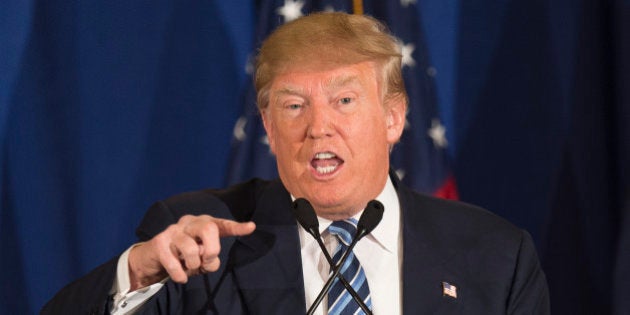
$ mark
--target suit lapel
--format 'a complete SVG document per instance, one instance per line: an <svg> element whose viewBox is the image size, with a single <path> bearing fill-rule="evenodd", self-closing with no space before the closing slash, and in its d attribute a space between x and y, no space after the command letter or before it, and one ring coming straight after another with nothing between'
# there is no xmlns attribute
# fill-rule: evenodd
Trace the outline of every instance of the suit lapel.
<svg viewBox="0 0 630 315"><path fill-rule="evenodd" d="M429 219L425 217L422 198L401 184L394 176L394 184L397 190L400 203L403 228L403 314L414 314L419 313L428 314L441 313L439 314L459 313L461 305L459 299L454 299L443 294L442 282L447 282L456 286L457 275L447 269L447 261L451 255L448 248L436 248L436 242L433 238Z"/></svg>
<svg viewBox="0 0 630 315"><path fill-rule="evenodd" d="M299 239L296 221L292 216L290 211L291 201L289 194L279 181L274 181L264 188L256 205L256 210L252 218L257 225L256 232L248 237L244 237L237 240L235 246L240 246L234 255L234 274L237 286L241 291L245 307L252 314L297 314L302 313L306 310Z"/></svg>

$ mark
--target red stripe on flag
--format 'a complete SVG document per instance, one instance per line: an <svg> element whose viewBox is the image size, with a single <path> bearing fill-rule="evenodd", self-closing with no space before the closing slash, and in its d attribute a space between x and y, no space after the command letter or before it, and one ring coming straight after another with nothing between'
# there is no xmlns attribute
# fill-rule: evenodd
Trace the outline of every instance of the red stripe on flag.
<svg viewBox="0 0 630 315"><path fill-rule="evenodd" d="M455 180L453 176L449 175L448 177L441 187L440 187L434 192L434 196L441 198L455 200L459 200L459 197Z"/></svg>

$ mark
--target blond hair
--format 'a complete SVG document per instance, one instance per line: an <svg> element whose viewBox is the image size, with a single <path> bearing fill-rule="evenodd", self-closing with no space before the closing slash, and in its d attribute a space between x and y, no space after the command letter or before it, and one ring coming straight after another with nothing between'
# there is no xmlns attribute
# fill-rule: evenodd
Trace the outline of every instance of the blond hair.
<svg viewBox="0 0 630 315"><path fill-rule="evenodd" d="M264 110L268 105L269 99L269 89L274 77L290 68L300 67L304 69L320 69L324 67L334 67L353 64L365 61L374 61L380 68L383 77L378 79L385 83L384 88L385 98L396 97L402 97L407 105L407 96L402 77L401 66L401 54L397 39L389 33L385 25L374 18L367 16L335 12L331 13L316 13L294 20L279 27L264 41L257 58L254 82L257 93L257 101L259 110Z"/></svg>

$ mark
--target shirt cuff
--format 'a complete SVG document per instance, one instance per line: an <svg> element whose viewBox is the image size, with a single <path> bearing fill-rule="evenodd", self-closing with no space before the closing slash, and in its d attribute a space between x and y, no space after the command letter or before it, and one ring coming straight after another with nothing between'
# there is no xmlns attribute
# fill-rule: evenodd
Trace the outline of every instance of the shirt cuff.
<svg viewBox="0 0 630 315"><path fill-rule="evenodd" d="M141 306L152 296L160 290L164 284L169 279L168 277L159 282L149 286L130 292L129 262L128 262L130 250L135 247L143 243L137 243L128 248L118 259L116 278L111 291L110 292L113 296L113 300L110 309L112 314L129 314L136 310Z"/></svg>
<svg viewBox="0 0 630 315"><path fill-rule="evenodd" d="M129 292L130 286L130 282L128 262L128 257L130 252L132 248L136 247L142 244L143 243L137 243L128 248L119 258L117 266L116 279L113 287L110 293L117 295L120 294L124 295Z"/></svg>

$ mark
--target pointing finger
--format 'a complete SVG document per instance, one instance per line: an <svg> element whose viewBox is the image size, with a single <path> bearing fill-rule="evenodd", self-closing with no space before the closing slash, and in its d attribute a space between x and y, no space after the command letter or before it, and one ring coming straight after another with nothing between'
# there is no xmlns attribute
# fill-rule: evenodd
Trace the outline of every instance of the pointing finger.
<svg viewBox="0 0 630 315"><path fill-rule="evenodd" d="M236 236L242 236L250 234L256 229L255 223L251 222L238 222L230 220L222 219L215 219L215 223L219 229L219 237Z"/></svg>

